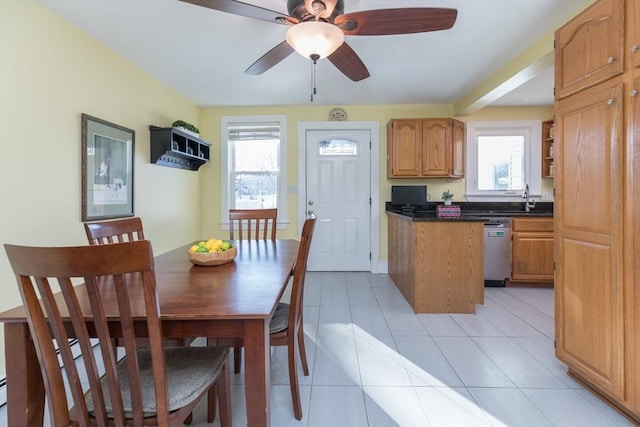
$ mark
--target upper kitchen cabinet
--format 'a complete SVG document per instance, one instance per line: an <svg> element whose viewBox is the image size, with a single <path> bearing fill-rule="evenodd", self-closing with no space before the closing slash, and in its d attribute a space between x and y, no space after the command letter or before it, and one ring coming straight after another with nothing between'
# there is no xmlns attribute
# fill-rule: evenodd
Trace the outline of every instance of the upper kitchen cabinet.
<svg viewBox="0 0 640 427"><path fill-rule="evenodd" d="M422 131L421 120L391 120L388 124L388 148L387 161L388 177L401 178L413 178L421 176L422 142Z"/></svg>
<svg viewBox="0 0 640 427"><path fill-rule="evenodd" d="M606 0L596 2L580 14L580 19L574 19L555 32L555 89L557 98L562 98L624 72L624 21L624 0ZM634 0L629 3L638 3Z"/></svg>
<svg viewBox="0 0 640 427"><path fill-rule="evenodd" d="M387 172L388 178L440 178L445 177L460 178L464 176L464 123L450 118L440 118L436 119L392 119L388 124L388 141Z"/></svg>
<svg viewBox="0 0 640 427"><path fill-rule="evenodd" d="M465 123L456 120L452 120L451 150L452 156L451 163L452 171L451 175L454 177L460 178L464 177L465 151Z"/></svg>

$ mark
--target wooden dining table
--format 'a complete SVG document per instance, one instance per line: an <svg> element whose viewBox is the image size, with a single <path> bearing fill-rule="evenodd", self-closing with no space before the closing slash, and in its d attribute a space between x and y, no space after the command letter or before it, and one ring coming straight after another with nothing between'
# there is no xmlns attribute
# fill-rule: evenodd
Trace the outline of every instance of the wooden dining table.
<svg viewBox="0 0 640 427"><path fill-rule="evenodd" d="M249 427L264 427L270 425L269 389L270 385L270 357L269 322L285 289L297 256L298 240L236 241L238 253L233 262L217 266L199 266L190 264L186 252L192 243L155 257L155 269L163 332L165 337L185 338L204 337L216 338L235 337L244 339L245 359L244 357L247 418ZM4 322L7 383L8 420L10 427L41 426L43 422L45 398L43 382L35 350L30 335L24 308L20 306L0 313L0 322ZM144 336L145 318L134 313L138 318L137 332ZM142 294L134 291L131 298L139 298L142 309ZM107 313L117 313L107 305L105 309ZM118 321L114 314L114 324Z"/></svg>

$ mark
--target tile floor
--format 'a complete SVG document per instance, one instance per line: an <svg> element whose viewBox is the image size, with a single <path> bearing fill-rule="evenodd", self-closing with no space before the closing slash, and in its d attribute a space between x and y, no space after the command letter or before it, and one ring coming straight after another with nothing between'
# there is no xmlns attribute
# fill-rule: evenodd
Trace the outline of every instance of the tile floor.
<svg viewBox="0 0 640 427"><path fill-rule="evenodd" d="M304 426L311 427L450 427L583 426L594 427L634 425L586 389L566 375L566 367L554 357L553 289L524 288L486 288L486 304L477 307L476 315L452 314L427 314L415 315L388 276L365 273L310 273L307 277L305 296L305 329L310 375L304 378L299 367L304 417L300 422L294 419L288 383L286 349L281 347L273 349L271 383L272 427ZM246 423L243 377L241 373L232 376L233 426L245 427ZM215 426L205 422L205 408L200 406L191 425L196 427ZM0 409L0 426L6 425L6 415Z"/></svg>

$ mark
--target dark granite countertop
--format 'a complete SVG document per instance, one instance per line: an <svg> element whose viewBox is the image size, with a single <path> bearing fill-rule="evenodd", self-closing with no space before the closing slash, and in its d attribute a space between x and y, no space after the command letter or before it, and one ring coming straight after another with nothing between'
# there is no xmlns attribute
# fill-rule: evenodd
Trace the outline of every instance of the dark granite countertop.
<svg viewBox="0 0 640 427"><path fill-rule="evenodd" d="M458 222L484 222L486 218L499 217L553 217L553 202L538 202L535 208L526 213L523 203L509 202L463 202L453 204L461 207L461 216L453 218L438 218L436 212L436 207L442 203L427 203L425 206L417 207L412 211L406 211L387 202L386 205L386 212L390 214L394 214L405 217L417 222L439 221Z"/></svg>

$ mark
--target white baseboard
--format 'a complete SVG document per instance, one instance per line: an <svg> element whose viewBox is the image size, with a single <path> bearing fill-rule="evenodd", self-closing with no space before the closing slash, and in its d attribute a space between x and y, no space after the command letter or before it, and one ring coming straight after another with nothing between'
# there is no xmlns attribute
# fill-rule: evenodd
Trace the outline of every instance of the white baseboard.
<svg viewBox="0 0 640 427"><path fill-rule="evenodd" d="M6 379L6 375L0 378L0 407L6 405L7 401ZM75 359L79 357L81 353L77 340L72 346L72 352ZM64 366L63 365L62 361L59 355L58 356L60 367ZM94 346L98 344L98 340L96 339L93 344Z"/></svg>

